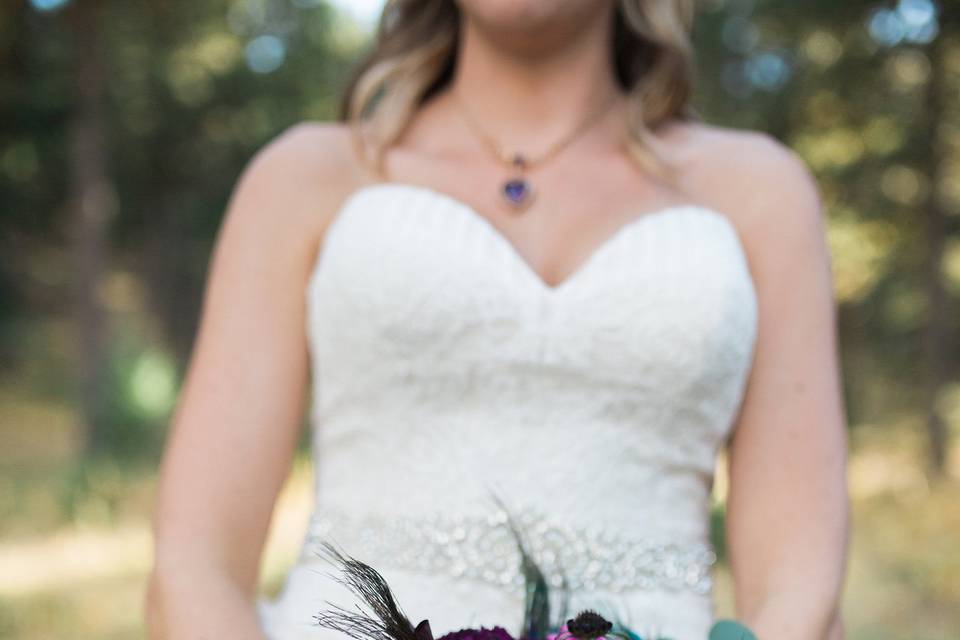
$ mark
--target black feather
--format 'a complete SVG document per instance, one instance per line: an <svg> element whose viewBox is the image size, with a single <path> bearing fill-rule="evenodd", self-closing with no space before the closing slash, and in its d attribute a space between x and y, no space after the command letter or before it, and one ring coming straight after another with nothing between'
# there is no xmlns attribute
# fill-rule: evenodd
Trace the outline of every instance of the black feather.
<svg viewBox="0 0 960 640"><path fill-rule="evenodd" d="M340 611L327 610L314 616L317 625L343 632L356 640L432 640L429 625L425 620L415 628L402 610L382 575L370 566L337 549L329 541L322 541L320 555L339 565L343 577L326 573L332 578L349 589L366 603L375 612L373 617L357 606L358 614L326 601Z"/></svg>

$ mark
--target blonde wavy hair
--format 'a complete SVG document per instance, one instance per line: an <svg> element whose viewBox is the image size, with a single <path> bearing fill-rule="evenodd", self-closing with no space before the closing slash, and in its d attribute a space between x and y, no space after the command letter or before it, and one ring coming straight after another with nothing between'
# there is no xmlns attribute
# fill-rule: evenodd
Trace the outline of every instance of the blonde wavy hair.
<svg viewBox="0 0 960 640"><path fill-rule="evenodd" d="M355 147L360 158L382 176L385 150L399 139L417 108L449 82L454 68L459 36L460 11L453 0L388 0L378 23L373 44L352 71L343 92L339 112L339 121L350 123ZM703 120L690 104L695 68L690 34L694 17L694 0L617 0L611 43L616 76L629 101L627 129L629 133L627 144L630 155L644 168L666 178L672 169L658 151L653 129L670 119Z"/></svg>

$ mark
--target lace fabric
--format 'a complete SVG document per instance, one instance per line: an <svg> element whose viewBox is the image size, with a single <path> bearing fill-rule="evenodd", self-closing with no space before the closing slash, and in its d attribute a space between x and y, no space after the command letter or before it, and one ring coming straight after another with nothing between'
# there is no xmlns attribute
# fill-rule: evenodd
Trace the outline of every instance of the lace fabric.
<svg viewBox="0 0 960 640"><path fill-rule="evenodd" d="M697 205L678 205L641 215L608 238L570 277L554 288L542 281L491 223L463 202L425 187L383 182L358 189L344 202L327 232L306 292L314 390L312 410L317 505L301 553L277 600L257 603L270 640L332 637L333 632L310 626L327 597L339 594L351 608L354 600L323 573L309 549L320 530L381 570L413 617L429 617L436 635L471 624L519 625L523 594L510 588L510 566L496 568L501 584L483 579L485 558L474 549L466 572L455 561L404 563L401 558L449 553L451 546L423 540L446 540L460 524L482 522L497 511L488 493L494 487L515 512L542 514L542 528L530 527L541 562L552 569L557 547L546 543L550 531L577 531L578 547L562 556L580 586L573 602L602 598L639 631L652 625L675 640L704 640L714 616L709 571L709 500L717 451L729 435L743 395L756 340L756 293L739 234L723 213ZM637 563L609 550L631 548L628 541L672 542L645 581L591 582L586 574L621 575ZM391 522L420 521L427 537L396 538L393 546L362 544L359 522L380 522L380 537L391 537ZM677 571L691 575L688 588L678 588Z"/></svg>

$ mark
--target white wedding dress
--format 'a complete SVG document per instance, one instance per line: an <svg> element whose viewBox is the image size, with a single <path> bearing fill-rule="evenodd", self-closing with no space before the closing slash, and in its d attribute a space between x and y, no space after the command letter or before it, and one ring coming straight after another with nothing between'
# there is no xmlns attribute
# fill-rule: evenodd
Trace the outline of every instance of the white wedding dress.
<svg viewBox="0 0 960 640"><path fill-rule="evenodd" d="M334 605L355 610L359 600L331 577L338 571L317 555L318 542L325 539L381 571L413 624L428 617L435 637L468 626L501 626L519 634L523 601L519 557L491 491L502 497L524 527L532 553L555 588L564 574L572 591L568 618L587 606L642 633L654 630L676 640L705 640L714 618L709 512L716 453L730 433L743 396L756 341L756 292L738 231L726 216L702 205L680 204L645 213L619 229L559 286L548 286L488 219L450 195L419 185L383 181L357 189L346 199L326 234L306 293L314 385L313 421L316 503L299 561L290 569L280 596L256 603L261 623L270 640L347 639L341 632L316 626L313 615ZM553 591L553 609L558 615L559 591Z"/></svg>

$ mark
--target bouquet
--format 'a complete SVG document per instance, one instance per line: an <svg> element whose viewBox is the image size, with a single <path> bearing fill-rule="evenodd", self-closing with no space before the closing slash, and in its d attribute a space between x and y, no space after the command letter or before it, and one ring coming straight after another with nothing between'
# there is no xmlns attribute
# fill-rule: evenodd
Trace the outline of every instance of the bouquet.
<svg viewBox="0 0 960 640"><path fill-rule="evenodd" d="M520 552L520 570L523 576L525 597L523 622L518 634L514 635L502 626L466 628L434 638L427 617L414 626L404 612L382 575L375 569L344 552L328 541L321 541L319 553L339 567L341 575L331 577L346 587L369 607L371 614L357 607L358 612L349 611L337 605L314 616L316 625L343 632L353 640L671 640L663 637L642 636L619 621L610 621L592 609L585 609L565 621L569 598L563 600L560 616L551 618L548 584L543 573L527 550L522 532L508 512L508 525ZM708 640L756 640L755 635L743 625L733 620L719 620L712 627Z"/></svg>

